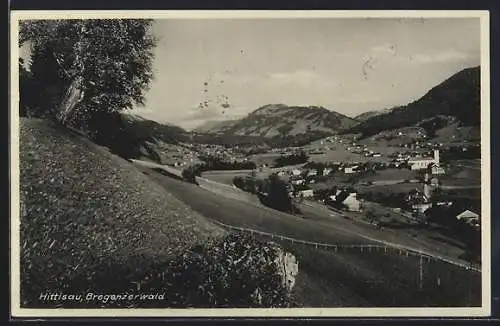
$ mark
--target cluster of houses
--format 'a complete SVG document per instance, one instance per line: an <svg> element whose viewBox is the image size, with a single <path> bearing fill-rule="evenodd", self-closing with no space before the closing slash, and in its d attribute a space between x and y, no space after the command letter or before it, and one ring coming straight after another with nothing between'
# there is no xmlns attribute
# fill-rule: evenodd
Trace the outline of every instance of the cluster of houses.
<svg viewBox="0 0 500 326"><path fill-rule="evenodd" d="M336 208L341 209L352 212L362 212L362 206L361 202L358 198L356 192L345 189L337 189L335 193L330 195L324 202L326 204ZM315 196L314 190L310 189L307 189L296 192L291 192L288 194L292 197L309 198Z"/></svg>
<svg viewBox="0 0 500 326"><path fill-rule="evenodd" d="M211 144L186 143L174 150L174 154L172 156L176 161L172 164L179 167L187 166L195 162L200 162L199 157L204 157L208 156L217 158L224 161L232 161L230 162L238 161L242 162L249 159L243 154L239 152L237 147L234 148Z"/></svg>
<svg viewBox="0 0 500 326"><path fill-rule="evenodd" d="M439 187L439 180L435 178L430 179L428 174L426 172L423 191L416 189L408 193L406 200L413 212L422 215L424 215L428 209L432 208L434 204L436 207L452 208L453 202L448 200L434 201L432 199L432 194L433 190ZM455 215L455 219L463 221L467 224L476 229L480 229L480 215L468 209L466 209Z"/></svg>
<svg viewBox="0 0 500 326"><path fill-rule="evenodd" d="M409 168L412 170L425 170L430 169L433 175L441 175L445 173L444 168L440 166L440 152L438 149L434 149L432 157L426 157L419 153L409 152L411 153L395 153L391 156L395 158L391 161L391 164L398 168L404 166Z"/></svg>

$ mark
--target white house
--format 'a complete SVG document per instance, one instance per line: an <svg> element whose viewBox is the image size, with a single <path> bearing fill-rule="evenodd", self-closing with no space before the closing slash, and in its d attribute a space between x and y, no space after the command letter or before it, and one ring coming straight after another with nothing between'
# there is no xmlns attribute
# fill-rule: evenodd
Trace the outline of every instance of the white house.
<svg viewBox="0 0 500 326"><path fill-rule="evenodd" d="M293 180L291 183L294 185L301 185L305 184L305 180L303 179L299 179L297 180Z"/></svg>
<svg viewBox="0 0 500 326"><path fill-rule="evenodd" d="M431 173L434 175L440 175L445 174L445 172L444 168L440 167L439 165L434 163L431 167Z"/></svg>
<svg viewBox="0 0 500 326"><path fill-rule="evenodd" d="M351 167L346 167L344 168L344 172L345 174L349 174L356 173L356 168L357 170L358 166L349 166Z"/></svg>
<svg viewBox="0 0 500 326"><path fill-rule="evenodd" d="M349 193L349 194L342 202L347 208L347 210L351 211L360 212L361 210L361 204L359 200L357 198L357 194L355 193Z"/></svg>
<svg viewBox="0 0 500 326"><path fill-rule="evenodd" d="M313 197L314 193L312 189L306 189L308 190L303 190L299 192L300 196L305 197L303 198Z"/></svg>
<svg viewBox="0 0 500 326"><path fill-rule="evenodd" d="M349 192L341 190L337 190L335 194L330 196L330 200L338 203L342 203L348 211L360 212L361 210L361 203L357 198L357 193L355 192Z"/></svg>
<svg viewBox="0 0 500 326"><path fill-rule="evenodd" d="M298 169L293 169L291 172L293 176L297 176L301 175L302 171Z"/></svg>
<svg viewBox="0 0 500 326"><path fill-rule="evenodd" d="M457 219L460 220L475 220L479 219L479 214L473 212L469 210L466 210L456 216Z"/></svg>
<svg viewBox="0 0 500 326"><path fill-rule="evenodd" d="M312 169L308 171L307 176L316 176L318 173L319 172L315 169Z"/></svg>
<svg viewBox="0 0 500 326"><path fill-rule="evenodd" d="M324 168L323 173L323 175L328 175L334 170L331 168Z"/></svg>
<svg viewBox="0 0 500 326"><path fill-rule="evenodd" d="M426 169L428 168L430 164L434 163L434 159L421 159L419 160L409 160L408 163L410 166L411 170L419 170Z"/></svg>
<svg viewBox="0 0 500 326"><path fill-rule="evenodd" d="M430 164L434 164L438 166L439 166L439 150L434 150L434 157L432 158L428 158L409 160L408 162L409 166L410 164L411 170L417 170L426 169L428 168Z"/></svg>

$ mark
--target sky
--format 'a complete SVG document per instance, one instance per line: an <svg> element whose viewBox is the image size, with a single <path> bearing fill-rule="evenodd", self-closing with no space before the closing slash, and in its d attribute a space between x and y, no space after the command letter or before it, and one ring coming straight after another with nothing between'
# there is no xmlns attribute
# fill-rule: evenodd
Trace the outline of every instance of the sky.
<svg viewBox="0 0 500 326"><path fill-rule="evenodd" d="M309 105L321 106L352 117L367 111L383 109L406 104L421 97L431 88L462 69L480 64L480 31L479 18L328 18L260 19L161 19L154 22L153 31L158 39L153 65L154 79L149 90L145 93L146 103L134 109L134 113L153 120L175 124L190 129L210 120L223 120L240 118L266 104Z"/></svg>

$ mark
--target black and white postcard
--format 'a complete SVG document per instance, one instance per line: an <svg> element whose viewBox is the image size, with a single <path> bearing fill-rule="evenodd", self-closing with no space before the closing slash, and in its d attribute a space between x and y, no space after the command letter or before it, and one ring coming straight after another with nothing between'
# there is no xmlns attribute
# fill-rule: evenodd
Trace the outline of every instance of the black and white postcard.
<svg viewBox="0 0 500 326"><path fill-rule="evenodd" d="M346 316L488 316L490 311L490 227L489 16L487 11L11 11L11 289L12 315L18 317L136 316L285 317Z"/></svg>

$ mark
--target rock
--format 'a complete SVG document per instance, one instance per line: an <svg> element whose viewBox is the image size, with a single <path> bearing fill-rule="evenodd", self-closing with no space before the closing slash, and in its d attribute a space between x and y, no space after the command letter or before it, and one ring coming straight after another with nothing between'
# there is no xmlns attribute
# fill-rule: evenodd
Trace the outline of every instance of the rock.
<svg viewBox="0 0 500 326"><path fill-rule="evenodd" d="M295 284L296 277L298 273L298 262L296 258L293 254L289 253L278 247L276 248L277 252L277 256L274 261L277 267L279 275L282 277L283 286L287 288L289 294L290 294Z"/></svg>

